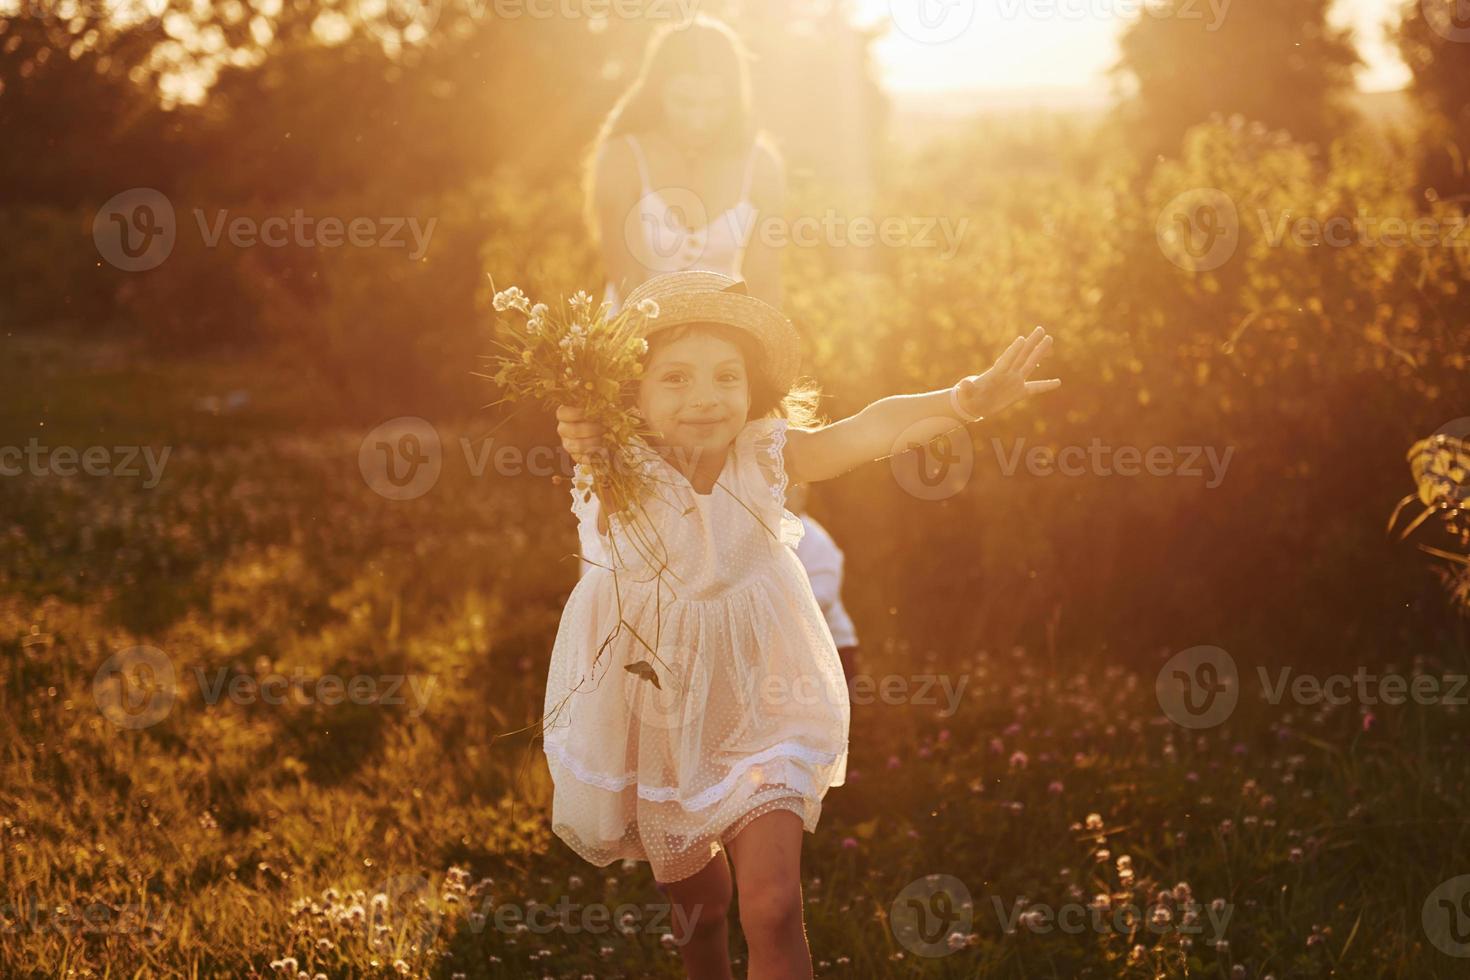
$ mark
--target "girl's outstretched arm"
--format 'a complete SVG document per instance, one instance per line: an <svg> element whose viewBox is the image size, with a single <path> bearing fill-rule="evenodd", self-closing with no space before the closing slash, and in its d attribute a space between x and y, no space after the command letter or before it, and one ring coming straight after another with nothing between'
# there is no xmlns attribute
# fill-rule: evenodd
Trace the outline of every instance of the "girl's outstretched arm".
<svg viewBox="0 0 1470 980"><path fill-rule="evenodd" d="M804 483L834 478L865 462L885 458L908 447L894 445L904 435L921 444L978 416L992 415L1025 395L1053 390L1061 385L1060 379L1026 381L1052 346L1052 338L1039 325L1028 337L1017 337L988 371L961 379L955 386L924 393L892 396L875 401L854 415L813 430L792 429L788 431L785 455L786 472L791 481ZM955 400L965 415L955 413Z"/></svg>

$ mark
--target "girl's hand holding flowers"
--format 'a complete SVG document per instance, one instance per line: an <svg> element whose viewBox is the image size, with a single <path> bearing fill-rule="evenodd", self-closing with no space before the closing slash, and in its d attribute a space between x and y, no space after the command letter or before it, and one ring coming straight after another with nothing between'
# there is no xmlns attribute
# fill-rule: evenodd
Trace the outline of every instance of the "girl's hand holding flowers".
<svg viewBox="0 0 1470 980"><path fill-rule="evenodd" d="M603 437L605 426L590 419L586 410L573 405L564 404L557 407L556 414L558 422L557 431L563 447L576 463L590 463L596 455L604 452Z"/></svg>
<svg viewBox="0 0 1470 980"><path fill-rule="evenodd" d="M1051 349L1053 338L1038 325L1029 336L1016 338L989 369L982 374L965 377L953 387L953 403L960 412L973 420L996 413L1026 395L1054 390L1062 384L1059 379L1027 381L1027 377L1035 371L1040 361Z"/></svg>

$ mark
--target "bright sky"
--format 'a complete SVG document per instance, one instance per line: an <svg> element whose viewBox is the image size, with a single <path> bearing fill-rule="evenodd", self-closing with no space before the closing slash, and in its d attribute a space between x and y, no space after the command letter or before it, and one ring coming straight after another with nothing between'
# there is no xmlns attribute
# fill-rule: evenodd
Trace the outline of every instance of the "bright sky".
<svg viewBox="0 0 1470 980"><path fill-rule="evenodd" d="M1146 0L856 0L860 20L865 23L890 19L894 24L874 48L888 87L895 90L1082 88L1106 92L1105 70L1117 59L1117 37L1123 26L1142 12ZM1398 89L1408 81L1408 72L1385 33L1385 22L1397 22L1401 0L1335 0L1333 20L1352 26L1366 67L1359 70L1358 83L1366 91ZM1231 0L1194 0L1185 8L1204 30L1230 14ZM1233 0L1244 4L1271 0Z"/></svg>

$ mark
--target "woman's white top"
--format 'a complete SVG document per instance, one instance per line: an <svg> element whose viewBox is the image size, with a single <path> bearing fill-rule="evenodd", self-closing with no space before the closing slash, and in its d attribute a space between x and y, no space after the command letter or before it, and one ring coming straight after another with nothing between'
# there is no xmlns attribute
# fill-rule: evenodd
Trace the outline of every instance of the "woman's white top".
<svg viewBox="0 0 1470 980"><path fill-rule="evenodd" d="M594 567L579 581L566 602L551 655L544 704L543 744L553 782L551 830L583 858L600 867L618 859L649 860L656 881L671 882L694 874L749 821L776 808L791 810L814 832L827 789L845 782L850 716L848 688L836 648L795 550L804 525L785 508L785 418L748 421L730 448L719 478L709 494L699 494L673 466L655 456L656 490L633 525L613 515L607 535L598 530L599 499L590 492L590 471L579 465L571 496L583 543L598 539L611 567Z"/></svg>
<svg viewBox="0 0 1470 980"><path fill-rule="evenodd" d="M844 556L826 529L810 515L804 513L799 516L806 530L797 547L797 555L807 572L813 592L829 626L836 647L840 648L858 645L853 624L841 600Z"/></svg>
<svg viewBox="0 0 1470 980"><path fill-rule="evenodd" d="M654 274L695 269L718 272L740 280L744 254L754 227L756 210L749 196L757 148L753 144L746 166L739 201L719 214L710 217L698 228L684 222L704 219L704 204L691 190L679 188L652 189L646 157L633 134L626 134L626 139L635 157L641 181L641 196L636 206L639 234L624 225L623 233L629 236L628 247L634 258ZM621 307L621 298L616 284L607 282L604 297L615 314ZM604 229L605 235L615 229Z"/></svg>

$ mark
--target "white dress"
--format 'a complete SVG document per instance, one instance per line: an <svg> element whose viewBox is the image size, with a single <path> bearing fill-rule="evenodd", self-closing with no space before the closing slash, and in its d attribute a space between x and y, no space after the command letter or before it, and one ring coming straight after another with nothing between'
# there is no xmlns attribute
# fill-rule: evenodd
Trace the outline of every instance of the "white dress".
<svg viewBox="0 0 1470 980"><path fill-rule="evenodd" d="M658 882L678 881L697 872L754 817L778 808L798 813L807 832L814 832L827 788L845 783L850 717L847 686L835 645L794 548L803 533L800 521L784 509L786 419L749 421L737 436L711 494L697 494L682 474L658 457L653 467L661 485L644 510L662 545L662 573L629 538L632 529L616 518L609 536L597 532L598 498L583 499L584 467L578 466L572 497L583 547L597 540L619 569L595 567L578 582L564 608L550 662L545 701L543 743L554 785L552 831L582 857L600 867L619 859L648 860ZM660 688L623 666L646 660L659 678Z"/></svg>
<svg viewBox="0 0 1470 980"><path fill-rule="evenodd" d="M671 203L666 194L652 187L646 158L635 136L628 133L625 137L635 158L641 181L638 220L642 241L630 244L637 259L653 263L652 273L695 269L719 272L737 279L742 278L743 259L755 226L756 209L749 196L757 151L753 144L747 159L740 195L736 203L717 215L706 216L706 223L697 229L681 223L678 209L697 203L686 190L672 189L675 199ZM604 297L614 314L621 309L621 295L616 284L610 281L605 284Z"/></svg>

